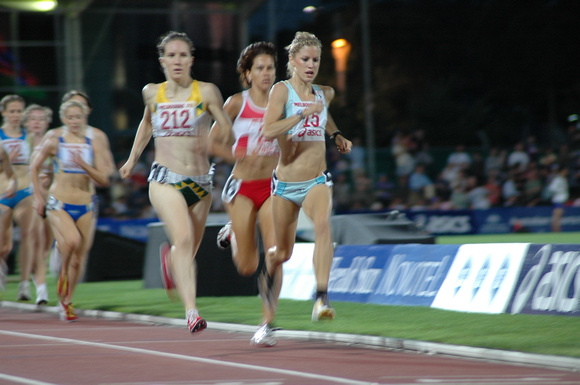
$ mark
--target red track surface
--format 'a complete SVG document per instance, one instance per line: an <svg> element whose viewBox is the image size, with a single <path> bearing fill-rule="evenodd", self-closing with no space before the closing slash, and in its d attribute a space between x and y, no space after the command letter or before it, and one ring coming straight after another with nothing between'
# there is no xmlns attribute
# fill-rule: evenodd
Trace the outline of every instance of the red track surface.
<svg viewBox="0 0 580 385"><path fill-rule="evenodd" d="M0 307L0 384L118 384L218 385L369 384L466 384L545 385L580 384L580 373L469 360L344 346L331 343L298 341L280 338L277 346L270 348L250 346L248 334L208 330L191 335L185 327L151 326L126 322L87 318L81 318L76 323L64 323L53 313L33 313Z"/></svg>

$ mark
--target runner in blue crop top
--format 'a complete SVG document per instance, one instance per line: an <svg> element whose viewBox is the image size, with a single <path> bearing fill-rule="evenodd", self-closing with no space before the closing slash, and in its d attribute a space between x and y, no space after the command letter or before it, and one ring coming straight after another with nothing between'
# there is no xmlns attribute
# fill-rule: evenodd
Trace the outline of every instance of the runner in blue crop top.
<svg viewBox="0 0 580 385"><path fill-rule="evenodd" d="M22 118L25 106L25 100L18 95L11 94L3 97L0 101L0 109L3 121L0 130L0 144L9 156L12 169L17 180L17 192L10 197L6 196L0 197L0 291L3 286L3 279L6 268L5 261L13 247L13 222L20 228L20 239L18 257L18 262L20 274L20 280L18 294L16 299L26 301L30 299L28 287L30 266L34 250L31 246L31 224L35 214L33 210L30 183L30 172L29 167L31 151L31 146L25 131L22 127ZM0 191L1 196L4 191Z"/></svg>
<svg viewBox="0 0 580 385"><path fill-rule="evenodd" d="M57 287L57 292L59 299L59 314L64 321L74 321L77 317L71 304L76 286L78 275L93 241L94 207L94 182L106 188L110 183L110 170L108 166L108 149L101 142L93 141L87 138L87 128L88 106L76 100L70 100L63 103L60 108L60 118L65 126L49 131L45 136L31 165L31 172L35 199L34 206L38 214L48 217L62 261ZM42 193L40 187L39 171L43 163L49 156L56 160L56 169L47 200Z"/></svg>
<svg viewBox="0 0 580 385"><path fill-rule="evenodd" d="M335 312L329 302L327 290L333 255L333 249L330 228L330 217L332 209L332 183L330 175L326 170L325 133L329 135L341 153L348 153L353 145L338 130L327 108L334 95L332 87L314 85L313 82L320 68L321 44L317 37L307 32L297 32L291 44L287 47L289 80L275 84L270 94L268 106L264 118L264 134L267 139L278 138L281 154L273 178L272 186L274 225L276 236L276 247L269 249L266 254L266 267L259 279L261 292L268 300L270 312L275 313L280 289L283 263L291 257L295 240L298 215L301 207L314 225L315 240L314 257L314 269L316 280L316 297L312 315L312 321L334 318Z"/></svg>

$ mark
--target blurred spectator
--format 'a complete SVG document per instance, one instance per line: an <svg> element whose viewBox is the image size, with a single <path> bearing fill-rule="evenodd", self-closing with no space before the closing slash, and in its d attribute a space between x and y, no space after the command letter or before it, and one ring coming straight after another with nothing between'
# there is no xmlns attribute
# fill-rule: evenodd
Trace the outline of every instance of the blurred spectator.
<svg viewBox="0 0 580 385"><path fill-rule="evenodd" d="M523 203L529 207L538 205L542 199L543 182L541 178L537 167L533 166L528 169L526 174L523 191Z"/></svg>
<svg viewBox="0 0 580 385"><path fill-rule="evenodd" d="M111 204L112 214L115 218L122 219L127 219L131 217L129 207L127 203L127 195L121 195L116 198Z"/></svg>
<svg viewBox="0 0 580 385"><path fill-rule="evenodd" d="M484 168L486 177L487 175L488 177L490 173L495 171L495 175L499 177L499 175L503 169L505 162L505 155L506 155L505 151L500 151L499 147L492 147L489 152L489 153L484 162L485 164Z"/></svg>
<svg viewBox="0 0 580 385"><path fill-rule="evenodd" d="M472 153L472 162L469 168L468 169L470 175L474 175L479 180L483 180L485 173L485 161L482 156L481 152L477 151Z"/></svg>
<svg viewBox="0 0 580 385"><path fill-rule="evenodd" d="M150 219L157 218L157 215L150 202L148 201L143 207L141 211L140 212L139 218L144 219Z"/></svg>
<svg viewBox="0 0 580 385"><path fill-rule="evenodd" d="M429 143L425 142L424 142L421 148L422 149L415 153L415 164L423 164L428 175L434 160L432 155L430 151L430 147Z"/></svg>
<svg viewBox="0 0 580 385"><path fill-rule="evenodd" d="M480 180L477 176L473 175L467 178L467 192L468 208L473 209L487 209L491 207L491 204L489 198L489 192L485 186L481 185Z"/></svg>
<svg viewBox="0 0 580 385"><path fill-rule="evenodd" d="M550 170L552 165L557 163L558 157L553 147L548 146L544 150L544 151L539 157L538 163L540 167L544 169L549 171Z"/></svg>
<svg viewBox="0 0 580 385"><path fill-rule="evenodd" d="M553 207L551 228L553 232L557 232L561 231L561 223L564 212L564 206L569 198L569 188L567 180L568 168L564 165L560 165L557 167L553 167L553 176L547 188L548 196L549 196Z"/></svg>
<svg viewBox="0 0 580 385"><path fill-rule="evenodd" d="M389 206L389 209L392 210L404 210L408 208L401 197L394 197Z"/></svg>
<svg viewBox="0 0 580 385"><path fill-rule="evenodd" d="M486 188L488 192L487 196L491 206L496 207L501 206L502 200L502 187L497 176L498 172L493 170L487 175L487 181L484 187Z"/></svg>
<svg viewBox="0 0 580 385"><path fill-rule="evenodd" d="M558 153L558 158L557 163L560 165L569 165L572 161L574 159L571 153L570 154L570 149L569 144L565 143L560 145Z"/></svg>
<svg viewBox="0 0 580 385"><path fill-rule="evenodd" d="M449 200L451 195L451 188L449 183L445 177L444 172L440 172L434 182L435 188L435 193L438 203L443 202Z"/></svg>
<svg viewBox="0 0 580 385"><path fill-rule="evenodd" d="M513 168L508 171L508 178L503 182L502 187L502 198L504 206L515 206L518 202L520 198L520 192L518 189L516 181L517 169Z"/></svg>
<svg viewBox="0 0 580 385"><path fill-rule="evenodd" d="M129 210L129 214L135 217L139 217L141 212L145 206L149 203L148 189L147 184L142 186L137 183L129 183L127 187L128 187L127 205Z"/></svg>
<svg viewBox="0 0 580 385"><path fill-rule="evenodd" d="M339 212L346 211L350 208L351 198L351 187L348 181L346 173L341 173L335 174L333 192L334 203L333 204L334 209Z"/></svg>
<svg viewBox="0 0 580 385"><path fill-rule="evenodd" d="M519 172L524 172L527 168L528 164L530 160L528 153L525 151L523 142L517 142L514 146L513 151L508 155L507 162L507 167L510 169L517 165Z"/></svg>
<svg viewBox="0 0 580 385"><path fill-rule="evenodd" d="M467 192L467 185L460 184L453 188L450 199L451 203L453 209L462 210L469 208L469 198Z"/></svg>
<svg viewBox="0 0 580 385"><path fill-rule="evenodd" d="M349 161L346 157L340 156L340 155L334 146L327 146L327 160L328 168L332 175L336 175L340 173L344 173L350 171L350 165Z"/></svg>
<svg viewBox="0 0 580 385"><path fill-rule="evenodd" d="M414 131L413 131L410 138L411 142L411 144L409 150L414 154L412 155L416 156L416 154L425 150L425 145L427 145L428 144L425 137L425 130L423 129L418 129Z"/></svg>
<svg viewBox="0 0 580 385"><path fill-rule="evenodd" d="M358 137L354 137L352 140L352 147L351 152L346 156L350 161L350 166L352 173L360 170L365 171L366 169L366 150L361 143L361 139Z"/></svg>
<svg viewBox="0 0 580 385"><path fill-rule="evenodd" d="M387 174L380 174L377 181L375 185L375 199L383 205L383 207L388 207L391 203L393 192L395 187L393 182L389 179Z"/></svg>
<svg viewBox="0 0 580 385"><path fill-rule="evenodd" d="M435 188L433 183L430 178L426 175L425 170L425 166L422 164L417 164L414 171L410 176L409 181L409 185L410 195L408 204L412 205L416 205L420 201L430 200L434 197L435 193Z"/></svg>
<svg viewBox="0 0 580 385"><path fill-rule="evenodd" d="M568 116L567 122L568 124L567 129L567 133L566 131L567 136L566 140L570 147L570 151L573 157L576 158L580 156L580 123L579 118L577 114L573 114Z"/></svg>
<svg viewBox="0 0 580 385"><path fill-rule="evenodd" d="M397 133L393 139L392 144L392 153L395 158L397 181L397 186L399 190L404 192L408 187L408 179L414 168L415 161L409 149L410 144L411 144L409 136L402 133Z"/></svg>
<svg viewBox="0 0 580 385"><path fill-rule="evenodd" d="M537 144L536 137L533 135L529 135L526 141L525 146L525 150L528 155L530 160L533 161L537 161L539 156L539 149Z"/></svg>
<svg viewBox="0 0 580 385"><path fill-rule="evenodd" d="M364 171L358 171L354 177L354 190L353 197L351 200L353 206L351 207L355 210L361 210L368 209L374 201L374 195L372 181L368 177Z"/></svg>
<svg viewBox="0 0 580 385"><path fill-rule="evenodd" d="M460 144L455 147L455 149L448 157L447 161L447 165L451 168L457 170L465 170L469 168L472 162L471 156L467 153L463 144Z"/></svg>
<svg viewBox="0 0 580 385"><path fill-rule="evenodd" d="M574 188L576 189L580 188L580 157L577 157L573 163L572 164L569 171L569 178L570 188Z"/></svg>

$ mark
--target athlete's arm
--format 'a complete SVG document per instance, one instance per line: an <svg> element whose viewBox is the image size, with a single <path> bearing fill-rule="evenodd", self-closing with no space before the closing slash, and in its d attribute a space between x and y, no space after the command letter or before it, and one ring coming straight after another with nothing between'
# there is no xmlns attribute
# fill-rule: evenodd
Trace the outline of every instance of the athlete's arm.
<svg viewBox="0 0 580 385"><path fill-rule="evenodd" d="M45 135L37 151L34 152L30 167L31 182L32 182L34 193L34 203L33 201L34 208L39 215L44 216L45 214L45 208L46 202L42 194L42 190L40 185L39 172L42 165L47 158L47 157L56 155L58 137L51 131Z"/></svg>
<svg viewBox="0 0 580 385"><path fill-rule="evenodd" d="M7 153L4 148L0 143L0 156L2 160L3 167L3 171L6 175L7 179L9 180L7 189L0 196L11 198L15 194L18 189L18 185L17 178L13 171L8 153Z"/></svg>
<svg viewBox="0 0 580 385"><path fill-rule="evenodd" d="M219 156L229 163L235 163L236 160L232 154L231 147L235 140L232 128L228 136L224 132L223 139L227 136L227 142L223 143L219 141L222 129L216 121L212 127L209 136L210 143L209 147L209 151L212 155ZM233 122L237 116L241 108L243 100L242 95L238 93L228 98L223 107L225 113L229 116L231 121Z"/></svg>
<svg viewBox="0 0 580 385"><path fill-rule="evenodd" d="M272 140L286 133L303 119L315 113L321 112L324 106L321 102L317 103L313 103L303 110L298 114L284 118L285 105L288 100L288 88L281 81L273 86L270 92L268 103L264 117L264 126L263 135L265 139Z"/></svg>
<svg viewBox="0 0 580 385"><path fill-rule="evenodd" d="M129 157L125 164L119 170L121 177L124 179L131 177L133 170L137 163L141 155L151 138L152 134L151 113L148 102L155 95L158 85L148 84L150 85L145 86L142 92L145 104L145 107L142 119L139 125Z"/></svg>

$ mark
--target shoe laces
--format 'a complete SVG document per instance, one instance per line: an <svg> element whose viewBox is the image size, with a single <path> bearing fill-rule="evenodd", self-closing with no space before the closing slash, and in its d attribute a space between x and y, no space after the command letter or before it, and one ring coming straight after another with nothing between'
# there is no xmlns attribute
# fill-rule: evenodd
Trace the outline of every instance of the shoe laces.
<svg viewBox="0 0 580 385"><path fill-rule="evenodd" d="M199 314L198 310L195 309L191 309L186 312L186 318L188 322L192 322L196 320L199 316Z"/></svg>

